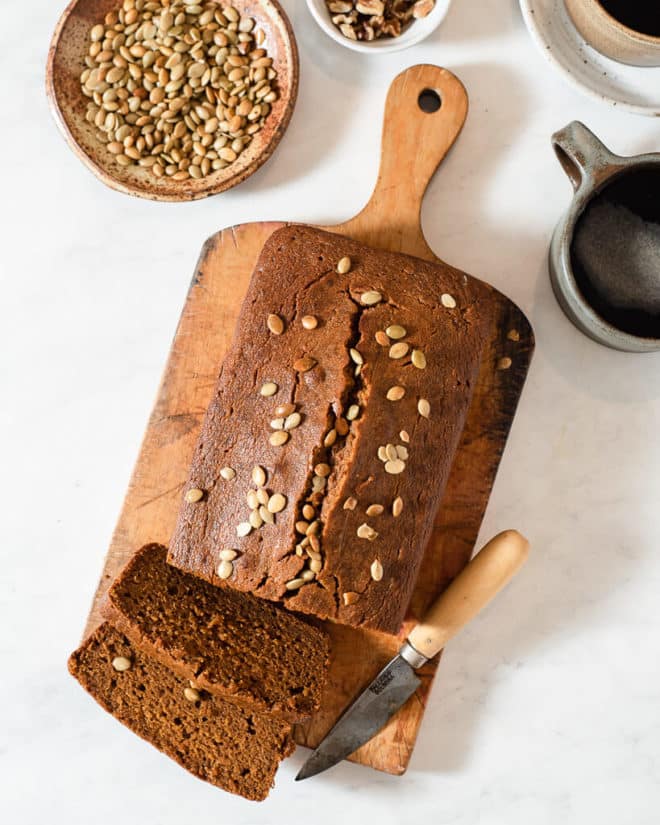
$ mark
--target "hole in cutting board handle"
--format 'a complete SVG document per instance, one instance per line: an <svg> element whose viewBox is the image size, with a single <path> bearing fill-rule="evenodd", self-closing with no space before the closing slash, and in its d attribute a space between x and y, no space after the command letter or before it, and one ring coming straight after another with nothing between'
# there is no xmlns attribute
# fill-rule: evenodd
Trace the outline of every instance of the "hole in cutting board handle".
<svg viewBox="0 0 660 825"><path fill-rule="evenodd" d="M426 88L421 91L418 97L418 106L423 112L431 114L436 112L442 107L442 100L439 94L434 89Z"/></svg>

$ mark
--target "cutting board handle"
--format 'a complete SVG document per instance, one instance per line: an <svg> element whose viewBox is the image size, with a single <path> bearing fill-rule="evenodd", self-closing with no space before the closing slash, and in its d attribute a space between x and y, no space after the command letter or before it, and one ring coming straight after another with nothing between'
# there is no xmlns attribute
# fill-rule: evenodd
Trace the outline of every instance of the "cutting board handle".
<svg viewBox="0 0 660 825"><path fill-rule="evenodd" d="M380 167L376 186L368 203L356 217L336 229L365 243L390 251L402 252L429 260L436 260L421 231L421 206L425 191L433 175L460 133L467 115L468 101L466 90L458 78L446 69L430 65L416 65L400 73L391 84L386 102L382 138ZM434 112L430 109L439 102L440 106Z"/></svg>

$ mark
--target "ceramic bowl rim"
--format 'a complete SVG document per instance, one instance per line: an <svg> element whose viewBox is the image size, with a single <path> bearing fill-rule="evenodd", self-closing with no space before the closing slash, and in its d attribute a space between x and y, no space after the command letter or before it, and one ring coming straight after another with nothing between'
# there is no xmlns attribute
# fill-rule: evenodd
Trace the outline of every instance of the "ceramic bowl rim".
<svg viewBox="0 0 660 825"><path fill-rule="evenodd" d="M632 41L637 42L649 46L656 46L660 49L660 36L649 35L625 25L604 8L598 0L581 0L581 2L589 5L591 11L608 24L611 28Z"/></svg>
<svg viewBox="0 0 660 825"><path fill-rule="evenodd" d="M524 23L538 51L543 57L564 79L571 87L593 100L607 104L617 109L648 117L660 117L660 104L649 104L628 102L623 98L617 98L606 92L601 91L576 75L554 54L551 42L540 23L536 19L536 13L535 0L519 0L520 7ZM639 71L652 71L653 69L639 68Z"/></svg>

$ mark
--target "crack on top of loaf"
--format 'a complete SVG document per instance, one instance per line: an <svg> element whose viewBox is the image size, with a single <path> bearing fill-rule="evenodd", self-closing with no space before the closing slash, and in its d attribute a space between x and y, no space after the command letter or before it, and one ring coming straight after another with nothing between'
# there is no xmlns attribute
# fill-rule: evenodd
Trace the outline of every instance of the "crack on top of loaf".
<svg viewBox="0 0 660 825"><path fill-rule="evenodd" d="M320 542L321 569L313 578L282 596L283 601L295 597L299 590L311 584L322 587L332 596L335 606L335 617L341 611L341 586L337 575L323 576L325 561L322 542L325 524L322 520L323 503L327 499L329 484L328 479L321 491L314 491L315 468L319 463L327 464L331 469L326 479L330 478L338 456L351 441L351 422L347 422L349 427L348 431L343 437L337 433L336 426L339 417L346 421L345 414L353 404L358 404L365 385L361 370L356 376L356 365L351 358L350 350L357 347L361 336L361 320L364 313L370 308L355 300L350 293L351 288L348 283L343 292L356 309L350 316L343 371L344 377L343 389L338 398L329 400L323 439L312 451L310 469L303 492L296 502L296 515L295 522L304 521L303 512L305 505L310 505L315 509L314 520L320 521L320 529L317 534ZM295 553L302 558L298 573L301 577L305 571L305 566L311 564L312 559L307 552L310 540L307 535L298 543L294 532L292 548L288 555ZM299 316L302 297L300 293L296 296L294 318ZM335 441L326 445L327 436L335 431ZM310 282L309 287L320 279L316 278ZM330 578L335 583L332 588Z"/></svg>

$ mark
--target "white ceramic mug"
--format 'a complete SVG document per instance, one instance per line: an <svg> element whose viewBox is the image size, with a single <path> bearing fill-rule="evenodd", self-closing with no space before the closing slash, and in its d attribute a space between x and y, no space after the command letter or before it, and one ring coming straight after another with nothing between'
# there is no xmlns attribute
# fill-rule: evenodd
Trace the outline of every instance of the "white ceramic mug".
<svg viewBox="0 0 660 825"><path fill-rule="evenodd" d="M564 0L567 10L574 24L587 43L601 53L619 62L632 65L646 67L660 66L660 37L648 35L625 26L606 11L598 0ZM645 0L649 3L655 3L659 0Z"/></svg>

